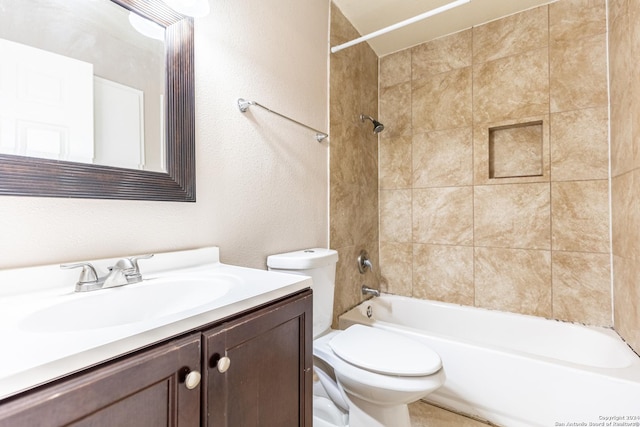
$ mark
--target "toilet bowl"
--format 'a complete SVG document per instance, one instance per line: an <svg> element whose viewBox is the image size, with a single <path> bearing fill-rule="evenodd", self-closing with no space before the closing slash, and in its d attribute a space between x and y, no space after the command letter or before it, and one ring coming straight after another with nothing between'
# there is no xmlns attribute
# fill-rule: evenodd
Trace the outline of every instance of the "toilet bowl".
<svg viewBox="0 0 640 427"><path fill-rule="evenodd" d="M331 329L336 265L339 256L335 250L316 248L268 256L267 263L269 270L312 277L313 302L314 410L314 427L410 427L408 404L421 399L442 385L446 379L439 355L420 342L386 331L361 325L353 325L343 331Z"/></svg>
<svg viewBox="0 0 640 427"><path fill-rule="evenodd" d="M327 383L326 378L322 381L325 388L337 387L347 407L349 422L349 427L410 427L408 404L419 400L444 384L445 377L440 358L435 352L418 342L389 332L360 325L354 325L343 331L331 331L314 341L313 347L314 357L332 368L336 386Z"/></svg>

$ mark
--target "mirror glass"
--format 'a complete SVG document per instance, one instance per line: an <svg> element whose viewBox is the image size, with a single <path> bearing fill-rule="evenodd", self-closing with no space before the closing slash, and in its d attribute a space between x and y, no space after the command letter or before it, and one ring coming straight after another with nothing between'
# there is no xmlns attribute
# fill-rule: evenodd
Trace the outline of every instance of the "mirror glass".
<svg viewBox="0 0 640 427"><path fill-rule="evenodd" d="M0 156L0 195L183 201L195 201L195 148L193 19L177 13L160 0L0 0Z"/></svg>
<svg viewBox="0 0 640 427"><path fill-rule="evenodd" d="M164 155L164 121L165 55L164 28L108 0L0 0L0 103L0 153L155 171L166 171Z"/></svg>

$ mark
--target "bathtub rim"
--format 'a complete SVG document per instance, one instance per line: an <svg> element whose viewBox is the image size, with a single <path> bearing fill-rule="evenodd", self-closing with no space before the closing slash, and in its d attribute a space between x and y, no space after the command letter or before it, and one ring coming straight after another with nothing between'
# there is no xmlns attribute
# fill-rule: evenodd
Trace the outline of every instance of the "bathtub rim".
<svg viewBox="0 0 640 427"><path fill-rule="evenodd" d="M416 298L385 293L381 293L380 297L368 298L344 313L338 316L339 328L343 329L354 323L360 323L372 326L375 321L385 329L402 329L417 335L423 334L427 331L414 327L394 324L386 321L375 320L375 309L373 318L367 318L365 307L369 304L375 304L378 298L382 300L388 299L407 300L414 302L419 302L451 309L485 312L502 315L528 318L538 321L551 321L587 329L604 335L623 344L630 356L630 364L624 367L607 367L595 366L577 363L562 359L533 353L485 342L457 338L445 334L429 331L426 335L438 340L451 341L474 347L481 347L487 351L511 354L515 357L535 360L545 363L563 366L570 369L574 369L591 374L612 377L625 382L640 383L640 357L620 335L612 328L595 326L572 322L498 310L433 300Z"/></svg>

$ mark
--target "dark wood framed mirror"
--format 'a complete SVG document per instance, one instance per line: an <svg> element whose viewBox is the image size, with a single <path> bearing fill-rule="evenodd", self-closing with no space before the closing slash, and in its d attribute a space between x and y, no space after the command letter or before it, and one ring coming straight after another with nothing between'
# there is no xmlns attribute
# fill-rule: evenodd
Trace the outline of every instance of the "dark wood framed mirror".
<svg viewBox="0 0 640 427"><path fill-rule="evenodd" d="M52 197L169 201L195 201L195 148L193 19L179 14L168 7L160 0L110 0L115 4L134 12L159 25L165 29L165 53L166 91L165 140L166 172L159 172L37 158L6 154L0 154L0 195Z"/></svg>

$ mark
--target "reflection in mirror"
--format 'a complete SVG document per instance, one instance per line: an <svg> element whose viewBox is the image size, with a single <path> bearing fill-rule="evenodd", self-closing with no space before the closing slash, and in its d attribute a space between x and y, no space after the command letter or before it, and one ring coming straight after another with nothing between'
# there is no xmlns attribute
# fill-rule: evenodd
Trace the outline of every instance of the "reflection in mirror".
<svg viewBox="0 0 640 427"><path fill-rule="evenodd" d="M0 87L0 153L20 155L148 170L165 171L163 122L164 110L164 28L110 1L100 0L0 0L1 8L12 12L0 14Z"/></svg>
<svg viewBox="0 0 640 427"><path fill-rule="evenodd" d="M0 156L0 194L11 195L190 201L195 201L194 142L193 20L177 13L160 0L0 0Z"/></svg>

